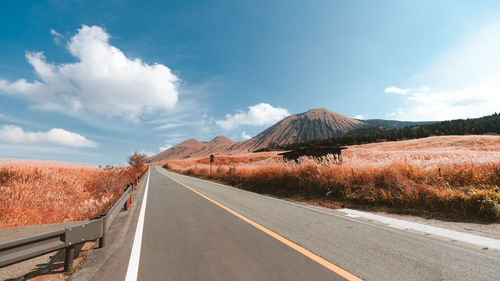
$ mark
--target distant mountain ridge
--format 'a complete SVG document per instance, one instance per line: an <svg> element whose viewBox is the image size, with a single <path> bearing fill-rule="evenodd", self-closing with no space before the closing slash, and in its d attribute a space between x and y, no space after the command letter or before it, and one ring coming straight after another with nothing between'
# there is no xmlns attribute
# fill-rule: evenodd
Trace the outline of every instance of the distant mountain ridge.
<svg viewBox="0 0 500 281"><path fill-rule="evenodd" d="M320 146L324 146L353 145L387 141L394 141L423 138L432 136L455 135L470 135L491 134L500 135L500 114L494 112L494 114L477 118L448 120L439 122L413 122L416 124L399 128L395 128L391 129L381 126L366 127L350 131L346 135L342 136L319 140L313 140L305 142L290 144L273 148L273 150L293 150L301 147Z"/></svg>
<svg viewBox="0 0 500 281"><path fill-rule="evenodd" d="M204 147L204 143L192 138L182 142L155 155L147 159L151 162L160 161L167 159L179 159L186 158L190 156L194 153L200 150Z"/></svg>
<svg viewBox="0 0 500 281"><path fill-rule="evenodd" d="M349 131L358 128L362 127L366 124L362 121L339 114L323 108L318 109L312 109L304 113L290 115L254 137L242 143L241 147L245 149L252 149L252 150L293 143L326 138L343 135Z"/></svg>
<svg viewBox="0 0 500 281"><path fill-rule="evenodd" d="M321 140L345 135L353 130L378 126L388 127L389 129L425 123L426 122L409 122L389 120L374 119L370 120L360 120L348 117L324 108L318 108L309 110L303 113L290 115L270 127L257 135L247 140L243 141L235 142L223 136L219 136L208 142L202 142L192 139L187 140L176 145L149 158L150 162L193 157L206 157L211 154L235 154L239 153L250 152L261 149L266 149L275 146L283 146L288 144L299 143L315 140Z"/></svg>
<svg viewBox="0 0 500 281"><path fill-rule="evenodd" d="M438 121L398 121L394 120L374 119L370 119L366 120L361 120L365 123L364 128L383 126L389 129L393 129L400 128L408 126L420 125L424 125L436 123Z"/></svg>

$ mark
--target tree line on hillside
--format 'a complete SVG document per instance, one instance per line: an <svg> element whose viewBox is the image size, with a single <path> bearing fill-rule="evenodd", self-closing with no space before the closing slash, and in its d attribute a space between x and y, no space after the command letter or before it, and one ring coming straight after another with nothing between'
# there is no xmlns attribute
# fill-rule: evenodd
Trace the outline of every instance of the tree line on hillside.
<svg viewBox="0 0 500 281"><path fill-rule="evenodd" d="M321 146L335 146L354 145L377 142L402 140L422 138L433 136L450 135L459 135L500 134L500 116L497 112L492 115L473 119L460 119L429 124L421 125L408 126L401 128L390 129L383 126L378 126L367 128L363 128L351 131L343 136L319 140L314 140L306 142L295 143L256 150L255 152L278 150L292 150L304 147Z"/></svg>

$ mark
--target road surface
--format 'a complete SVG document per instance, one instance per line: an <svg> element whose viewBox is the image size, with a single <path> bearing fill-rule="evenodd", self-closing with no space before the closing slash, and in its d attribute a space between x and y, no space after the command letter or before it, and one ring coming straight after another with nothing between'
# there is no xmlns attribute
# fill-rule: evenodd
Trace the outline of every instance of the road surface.
<svg viewBox="0 0 500 281"><path fill-rule="evenodd" d="M75 280L91 279L96 280L355 280L359 278L366 280L500 280L500 251L480 247L407 230L393 228L373 222L349 217L337 211L311 207L249 192L169 172L159 167L151 167L148 186L135 199L136 208L130 213L131 219L122 243L106 261L95 260L93 266L100 268L92 273L76 274Z"/></svg>

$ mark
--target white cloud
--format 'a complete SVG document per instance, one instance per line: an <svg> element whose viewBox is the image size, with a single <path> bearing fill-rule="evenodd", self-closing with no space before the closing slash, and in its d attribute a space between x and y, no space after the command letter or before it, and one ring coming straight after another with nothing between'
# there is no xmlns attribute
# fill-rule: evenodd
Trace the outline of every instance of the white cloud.
<svg viewBox="0 0 500 281"><path fill-rule="evenodd" d="M61 146L78 147L97 147L97 143L82 136L59 128L53 128L46 132L30 132L24 131L21 127L10 125L5 125L0 128L0 142L19 144L48 144Z"/></svg>
<svg viewBox="0 0 500 281"><path fill-rule="evenodd" d="M138 119L142 114L162 109L171 109L176 105L178 98L177 83L179 79L175 76L167 66L158 63L150 64L144 63L140 58L129 58L119 49L109 44L110 35L100 27L83 25L73 37L67 42L67 48L72 55L79 60L74 63L68 63L58 64L47 62L43 52L26 52L26 58L33 67L38 79L32 82L21 79L14 82L0 80L0 91L26 99L35 107L41 109L61 112L72 115L82 115L85 111L107 116L117 116L132 120ZM57 37L59 33L53 30L52 34Z"/></svg>
<svg viewBox="0 0 500 281"><path fill-rule="evenodd" d="M358 114L358 115L353 116L354 119L365 120L366 118L366 116L362 114Z"/></svg>
<svg viewBox="0 0 500 281"><path fill-rule="evenodd" d="M445 120L463 118L471 118L484 116L499 111L500 105L499 90L486 87L482 88L470 88L461 90L439 91L432 91L428 93L420 93L416 92L407 98L413 104L407 116L409 120Z"/></svg>
<svg viewBox="0 0 500 281"><path fill-rule="evenodd" d="M410 79L411 83L425 84L431 87L422 87L415 89L410 88L405 97L408 103L407 107L399 117L408 120L443 120L461 118L473 118L491 114L499 111L500 105L500 48L500 21L486 27L467 37L460 43L435 57L422 72Z"/></svg>
<svg viewBox="0 0 500 281"><path fill-rule="evenodd" d="M166 144L165 146L161 146L159 147L159 151L161 152L168 149L172 147L172 145L170 144Z"/></svg>
<svg viewBox="0 0 500 281"><path fill-rule="evenodd" d="M144 154L146 157L150 157L155 155L157 153L153 152L147 151L143 149L144 150L139 151L140 154Z"/></svg>
<svg viewBox="0 0 500 281"><path fill-rule="evenodd" d="M238 127L243 125L252 126L259 126L272 124L280 120L289 115L288 111L286 109L279 107L274 107L266 103L261 103L249 107L247 112L241 110L237 113L233 115L226 114L225 119L216 121L216 124L220 127L226 130L230 130Z"/></svg>
<svg viewBox="0 0 500 281"><path fill-rule="evenodd" d="M155 130L165 130L179 127L189 125L185 123L169 123L167 124L161 125L154 128L152 129Z"/></svg>
<svg viewBox="0 0 500 281"><path fill-rule="evenodd" d="M409 89L406 89L400 88L393 86L391 86L384 89L385 94L386 93L394 93L403 95L407 93L408 93Z"/></svg>
<svg viewBox="0 0 500 281"><path fill-rule="evenodd" d="M242 138L246 140L251 138L252 137L245 132L247 131L243 131L242 134Z"/></svg>
<svg viewBox="0 0 500 281"><path fill-rule="evenodd" d="M397 117L403 114L403 113L402 109L398 109L395 111L391 112L387 114L386 113L386 117Z"/></svg>
<svg viewBox="0 0 500 281"><path fill-rule="evenodd" d="M52 34L53 36L54 42L59 45L61 41L61 37L62 38L64 37L59 33L53 29L50 29L51 36Z"/></svg>
<svg viewBox="0 0 500 281"><path fill-rule="evenodd" d="M50 29L50 33L56 37L62 37L62 35L53 29Z"/></svg>

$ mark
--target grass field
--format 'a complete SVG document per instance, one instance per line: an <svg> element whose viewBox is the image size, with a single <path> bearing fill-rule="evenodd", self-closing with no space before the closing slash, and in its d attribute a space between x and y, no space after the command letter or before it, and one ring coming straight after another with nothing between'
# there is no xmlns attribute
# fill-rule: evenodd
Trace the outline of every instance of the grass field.
<svg viewBox="0 0 500 281"><path fill-rule="evenodd" d="M137 177L142 171L136 170L130 167L122 168L103 168L54 162L30 161L23 161L0 159L0 228L84 220L90 219L106 212L120 196L129 182Z"/></svg>
<svg viewBox="0 0 500 281"><path fill-rule="evenodd" d="M422 139L351 146L343 152L343 165L336 165L332 157L319 160L307 158L299 158L299 163L282 161L281 157L272 152L230 156L217 156L212 175L213 179L257 192L297 198L328 206L334 205L367 208L380 208L398 212L435 216L463 220L500 221L500 136L443 136ZM208 158L167 161L168 168L181 173L208 178L210 174Z"/></svg>

